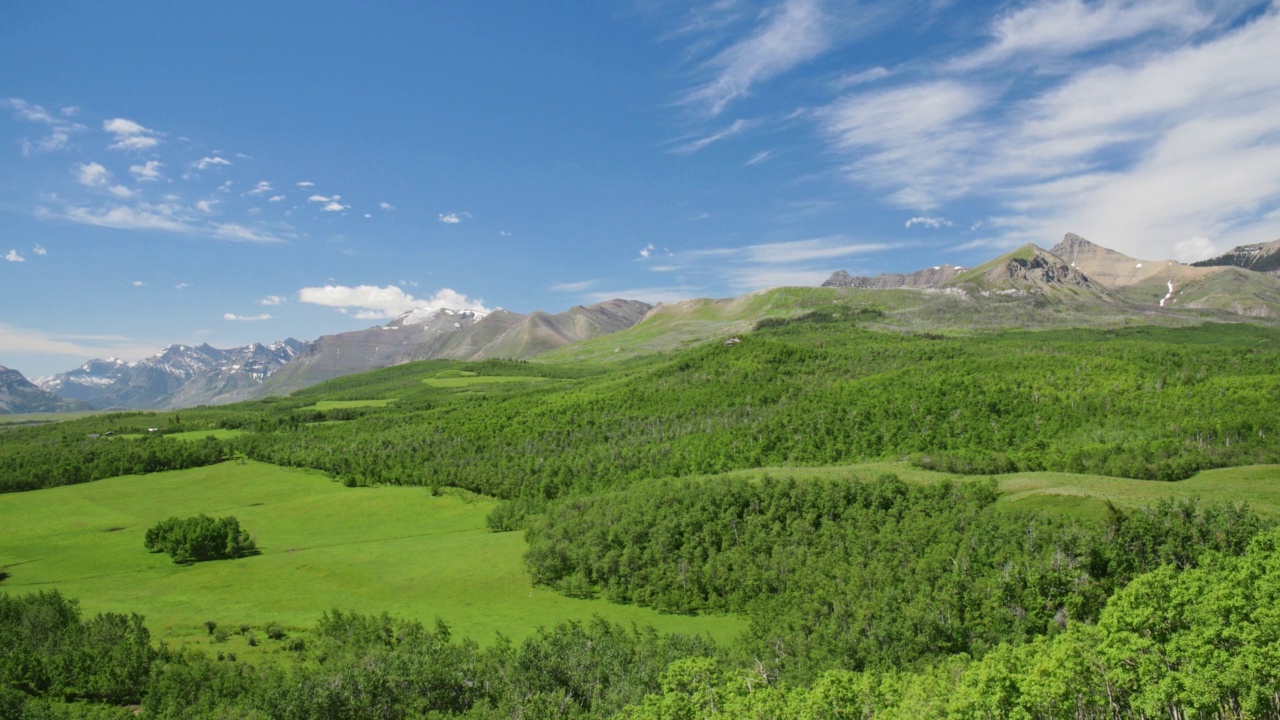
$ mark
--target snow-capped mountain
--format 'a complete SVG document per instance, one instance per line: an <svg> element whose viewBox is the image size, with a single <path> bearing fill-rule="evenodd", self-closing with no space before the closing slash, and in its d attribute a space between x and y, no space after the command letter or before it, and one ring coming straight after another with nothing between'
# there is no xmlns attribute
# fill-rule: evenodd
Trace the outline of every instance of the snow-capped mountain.
<svg viewBox="0 0 1280 720"><path fill-rule="evenodd" d="M40 413L87 409L83 404L58 397L39 388L22 375L19 371L0 366L0 414L15 413Z"/></svg>
<svg viewBox="0 0 1280 720"><path fill-rule="evenodd" d="M34 381L38 387L64 398L82 401L96 408L152 409L187 406L217 402L221 396L259 384L279 369L305 347L305 343L291 338L269 345L256 344L224 350L205 344L194 346L176 344L153 356L136 362L126 362L118 359L92 360L74 370Z"/></svg>

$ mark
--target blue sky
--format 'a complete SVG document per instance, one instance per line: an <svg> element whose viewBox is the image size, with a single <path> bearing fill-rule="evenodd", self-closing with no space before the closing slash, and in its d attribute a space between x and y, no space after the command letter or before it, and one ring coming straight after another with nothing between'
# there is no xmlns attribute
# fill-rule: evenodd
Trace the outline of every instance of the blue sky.
<svg viewBox="0 0 1280 720"><path fill-rule="evenodd" d="M368 327L413 306L556 311L613 297L658 301L730 296L779 284L818 284L837 268L857 274L908 271L940 263L973 264L1028 241L1049 247L1069 231L1140 258L1201 259L1239 244L1280 239L1280 11L1274 3L1232 1L1031 0L1027 2L724 0L702 3L638 0L609 3L24 3L0 10L0 363L35 377L72 368L92 356L137 359L175 342L230 346Z"/></svg>

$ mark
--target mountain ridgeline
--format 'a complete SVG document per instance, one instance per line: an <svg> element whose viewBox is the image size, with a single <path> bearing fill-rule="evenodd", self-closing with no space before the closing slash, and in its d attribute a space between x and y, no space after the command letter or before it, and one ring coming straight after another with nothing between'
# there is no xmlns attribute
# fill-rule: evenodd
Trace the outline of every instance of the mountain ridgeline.
<svg viewBox="0 0 1280 720"><path fill-rule="evenodd" d="M33 381L49 398L13 384L0 403L0 413L76 409L171 409L284 395L339 377L426 359L477 360L537 358L548 361L616 361L746 332L763 320L791 317L805 310L807 301L797 305L787 294L770 291L721 300L700 299L653 306L640 301L616 299L555 314L434 308L410 309L383 326L325 336L307 344L293 339L224 350L207 346L175 345L143 361L93 360L72 371ZM1029 244L971 269L945 264L910 273L855 277L842 270L832 274L822 287L871 292L885 313L877 328L913 332L927 331L1122 325L1135 320L1176 326L1213 320L1238 321L1242 316L1268 321L1280 318L1280 241L1239 247L1219 257L1189 265L1170 260L1140 260L1097 245L1072 233L1048 250ZM1055 312L1041 312L1046 302Z"/></svg>
<svg viewBox="0 0 1280 720"><path fill-rule="evenodd" d="M1200 311L1269 318L1280 317L1280 278L1273 271L1280 268L1280 241L1239 247L1221 256L1189 265L1166 259L1153 261L1133 258L1095 244L1071 232L1049 250L1029 244L970 270L945 265L909 274L895 274L857 278L839 270L823 283L823 287L887 288L897 287L976 294L1030 294L1057 300L1088 298L1116 307L1140 311L1154 307L1169 311Z"/></svg>

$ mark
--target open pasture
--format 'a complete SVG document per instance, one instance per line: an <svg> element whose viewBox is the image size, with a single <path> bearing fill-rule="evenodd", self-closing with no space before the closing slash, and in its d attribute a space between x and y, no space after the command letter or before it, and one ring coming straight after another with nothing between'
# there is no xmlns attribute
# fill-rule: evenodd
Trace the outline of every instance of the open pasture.
<svg viewBox="0 0 1280 720"><path fill-rule="evenodd" d="M1105 517L1107 500L1120 507L1131 508L1153 504L1164 498L1196 498L1206 502L1246 503L1262 516L1280 521L1280 465L1257 465L1203 471L1183 481L1167 482L1059 472L1024 472L993 476L1001 492L1000 506L1010 509L1038 510L1098 519ZM909 483L974 480L984 476L970 476L925 470L904 462L875 462L838 466L814 467L776 467L744 470L704 477L708 481L722 477L761 478L765 476L822 479L851 478L871 479L886 473L892 473Z"/></svg>
<svg viewBox="0 0 1280 720"><path fill-rule="evenodd" d="M334 608L389 613L426 622L443 619L459 634L488 644L498 632L519 640L540 626L598 615L623 623L651 624L664 631L709 635L726 642L744 626L740 618L663 615L647 609L564 597L550 590L532 587L521 560L526 547L522 533L488 533L484 520L494 502L455 494L434 497L424 488L347 488L318 474L257 463L230 463L196 469L116 478L87 484L0 496L0 562L12 576L0 583L0 591L19 593L53 589L80 600L85 612L135 611L144 615L155 637L172 642L207 643L201 623L211 619L228 628L244 622L259 627L274 620L292 628L310 628L323 611ZM234 515L255 538L262 555L182 567L143 548L144 532L160 519L202 513L216 516Z"/></svg>

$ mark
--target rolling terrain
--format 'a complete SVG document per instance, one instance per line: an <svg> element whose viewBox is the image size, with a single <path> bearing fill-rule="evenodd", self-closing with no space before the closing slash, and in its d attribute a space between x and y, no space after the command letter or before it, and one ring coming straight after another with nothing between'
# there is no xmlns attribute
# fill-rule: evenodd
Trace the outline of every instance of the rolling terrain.
<svg viewBox="0 0 1280 720"><path fill-rule="evenodd" d="M1070 237L1051 252L1029 245L925 288L892 283L768 290L733 299L576 309L560 315L413 313L349 341L374 345L415 332L432 354L539 351L535 360L427 358L333 378L286 395L166 412L107 413L0 433L0 602L12 618L52 610L63 594L80 598L88 638L126 612L143 612L150 633L184 652L139 651L130 699L149 717L290 716L340 707L338 718L414 712L461 718L590 717L661 718L710 692L725 703L709 716L823 717L833 692L846 699L882 687L862 714L979 719L1054 707L1128 719L1169 707L1211 708L1231 697L1270 713L1268 653L1280 637L1272 607L1279 599L1280 425L1269 410L1280 395L1280 328L1240 298L1269 276L1239 268L1154 267ZM142 534L160 519L199 513L236 516L262 554L183 566L142 550ZM1171 677L1199 677L1203 695L1161 694ZM98 698L73 686L58 697L18 690L47 703ZM1207 647L1243 660L1228 671ZM1163 298L1141 296L1165 282ZM624 631L634 621L659 630Z"/></svg>

